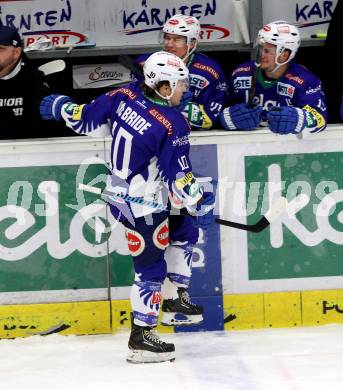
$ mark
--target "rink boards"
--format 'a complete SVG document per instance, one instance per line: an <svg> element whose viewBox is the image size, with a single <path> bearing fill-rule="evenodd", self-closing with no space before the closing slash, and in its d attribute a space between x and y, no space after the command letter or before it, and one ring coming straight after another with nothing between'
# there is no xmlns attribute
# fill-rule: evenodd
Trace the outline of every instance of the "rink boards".
<svg viewBox="0 0 343 390"><path fill-rule="evenodd" d="M343 323L343 290L320 290L318 291L288 292L280 292L253 294L240 294L224 295L224 330L230 330L307 326L320 325L335 323ZM16 305L0 306L0 338L28 337L34 335L47 335L55 333L66 335L100 334L127 331L130 327L129 315L130 309L130 304L129 300L110 301L76 302L48 304ZM175 331L174 327L167 327L159 325L158 331L162 333ZM204 326L192 327L192 330L204 330Z"/></svg>
<svg viewBox="0 0 343 390"><path fill-rule="evenodd" d="M343 158L342 126L332 126L327 132L300 140L292 136L275 136L266 130L244 133L228 133L223 131L197 132L191 135L193 170L206 184L211 177L218 188L217 212L222 218L244 223L255 223L279 195L286 196L291 204L289 213L263 232L255 234L216 225L201 234L193 259L193 276L191 290L194 301L204 306L206 315L203 325L177 329L161 327L161 331L187 331L300 326L342 322L343 308L343 272L342 253L343 235L341 165ZM78 182L104 187L109 155L109 140L79 137L74 139L61 139L30 142L0 143L0 175L2 186L0 199L0 338L22 337L37 334L91 334L115 332L129 327L129 288L133 278L132 262L126 246L123 227L114 221L104 204L92 194L85 194L76 190Z"/></svg>

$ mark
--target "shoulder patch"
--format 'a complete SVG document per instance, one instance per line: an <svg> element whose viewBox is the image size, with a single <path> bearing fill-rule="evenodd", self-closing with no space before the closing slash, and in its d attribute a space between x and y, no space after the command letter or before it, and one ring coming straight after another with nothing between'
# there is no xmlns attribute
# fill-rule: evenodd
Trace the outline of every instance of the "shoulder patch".
<svg viewBox="0 0 343 390"><path fill-rule="evenodd" d="M149 114L155 118L158 121L167 129L168 133L169 136L173 134L173 129L172 124L169 119L168 119L155 108L151 108L149 111Z"/></svg>
<svg viewBox="0 0 343 390"><path fill-rule="evenodd" d="M217 71L211 67L207 65L199 63L200 62L196 62L192 65L196 68L206 72L212 75L215 79L219 79L219 75Z"/></svg>
<svg viewBox="0 0 343 390"><path fill-rule="evenodd" d="M118 93L122 93L127 96L132 100L136 99L137 95L131 90L127 88L118 88L120 89L116 89L107 93L108 96L113 96L117 94Z"/></svg>
<svg viewBox="0 0 343 390"><path fill-rule="evenodd" d="M286 73L285 78L287 78L289 80L293 81L298 84L301 85L303 85L305 81L304 79L298 76L294 75L290 73Z"/></svg>
<svg viewBox="0 0 343 390"><path fill-rule="evenodd" d="M249 73L251 70L251 66L245 66L243 67L239 67L232 72L232 77L236 75L236 74L241 72L244 73Z"/></svg>

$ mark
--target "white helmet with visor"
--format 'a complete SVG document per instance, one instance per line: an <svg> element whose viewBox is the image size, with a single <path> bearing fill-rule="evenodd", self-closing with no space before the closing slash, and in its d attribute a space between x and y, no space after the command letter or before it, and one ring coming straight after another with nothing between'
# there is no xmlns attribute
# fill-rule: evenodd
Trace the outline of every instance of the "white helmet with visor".
<svg viewBox="0 0 343 390"><path fill-rule="evenodd" d="M275 61L277 65L277 68L293 59L300 45L301 40L299 31L297 27L285 21L279 21L272 22L264 26L258 33L256 44L261 47L264 43L268 43L272 44L276 46L276 52ZM290 51L290 55L286 62L282 63L278 62L279 57L282 53L286 49Z"/></svg>
<svg viewBox="0 0 343 390"><path fill-rule="evenodd" d="M169 100L173 95L179 81L181 80L188 84L189 73L188 69L182 60L174 54L162 51L159 51L148 57L143 67L144 81L146 85L154 90L158 95L164 99ZM167 96L163 96L155 89L160 81L167 81L171 89L171 94Z"/></svg>

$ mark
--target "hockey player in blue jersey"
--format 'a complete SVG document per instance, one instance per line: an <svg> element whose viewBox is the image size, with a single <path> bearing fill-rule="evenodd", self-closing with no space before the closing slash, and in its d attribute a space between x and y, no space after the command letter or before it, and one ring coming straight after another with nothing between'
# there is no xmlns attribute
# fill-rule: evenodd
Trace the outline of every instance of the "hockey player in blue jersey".
<svg viewBox="0 0 343 390"><path fill-rule="evenodd" d="M164 24L162 34L163 50L176 55L184 61L188 68L190 76L190 85L189 92L184 95L179 108L188 119L191 125L193 130L202 129L210 129L214 125L221 110L226 96L226 82L225 75L220 65L213 59L202 53L196 51L200 33L200 23L196 17L178 14L172 17ZM149 54L144 54L135 59L142 67Z"/></svg>
<svg viewBox="0 0 343 390"><path fill-rule="evenodd" d="M298 134L304 132L315 133L324 130L327 124L327 113L326 100L320 80L306 68L293 61L294 57L300 45L300 34L296 27L284 21L275 21L264 26L258 33L257 42L259 53L259 67L252 61L239 65L232 73L228 85L228 107L224 109L220 115L221 122L224 128L230 130L252 130L258 128L261 123L266 121L271 131L278 134ZM249 95L253 91L253 100L249 102Z"/></svg>
<svg viewBox="0 0 343 390"><path fill-rule="evenodd" d="M212 192L205 192L194 176L189 158L189 124L182 114L173 108L179 105L188 83L188 69L180 59L171 53L157 52L150 56L144 64L144 84L134 83L101 96L89 104L78 106L67 96L51 95L43 99L40 110L44 119L64 120L69 127L79 134L92 134L99 135L104 132L112 136L111 155L112 174L108 178L107 188L114 192L125 193L133 197L141 197L147 201L167 204L168 194L172 193L175 198L194 215L193 221L196 227L206 227L213 222L214 197ZM187 285L189 269L183 258L168 255L169 249L169 221L170 212L144 205L112 201L110 205L112 214L125 225L128 245L134 261L135 279L131 290L132 326L129 342L128 361L138 363L167 361L175 359L175 349L173 344L162 342L154 331L157 325L161 299L161 286L167 274L172 275L181 287Z"/></svg>
<svg viewBox="0 0 343 390"><path fill-rule="evenodd" d="M183 60L189 71L190 84L189 91L184 94L177 108L188 120L193 130L200 129L210 129L216 121L226 96L226 85L224 72L217 62L196 50L200 32L200 23L196 17L178 14L167 20L163 27L162 36L164 50L177 56ZM198 324L203 321L203 308L193 303L190 299L188 291L192 273L192 257L193 249L198 240L199 230L193 226L190 217L178 215L170 217L170 246L167 254L171 261L183 263L185 267L182 280L173 272L168 272L168 279L172 284L166 283L164 287L164 299L162 307L163 316L161 321L163 325L187 325ZM136 59L137 63L143 66L148 54L143 54ZM177 292L174 291L173 285L177 287Z"/></svg>

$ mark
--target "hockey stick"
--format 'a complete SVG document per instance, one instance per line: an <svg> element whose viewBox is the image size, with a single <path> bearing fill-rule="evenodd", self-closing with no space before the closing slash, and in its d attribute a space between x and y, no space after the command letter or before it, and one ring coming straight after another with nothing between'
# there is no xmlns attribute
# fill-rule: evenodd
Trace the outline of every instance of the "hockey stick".
<svg viewBox="0 0 343 390"><path fill-rule="evenodd" d="M230 227L255 233L259 233L269 226L274 221L286 210L288 202L285 197L280 197L268 210L256 224L249 225L216 218L215 222L221 225ZM79 183L78 185L78 189L99 195L103 199L108 202L122 200L129 203L133 203L148 206L157 209L167 211L170 209L166 206L159 203L145 200L141 197L133 197L126 194L115 193L107 190L102 190L99 188ZM183 215L192 216L184 208L179 211Z"/></svg>
<svg viewBox="0 0 343 390"><path fill-rule="evenodd" d="M38 67L39 70L43 72L45 76L62 71L64 70L66 66L65 61L61 60L55 60L44 64Z"/></svg>
<svg viewBox="0 0 343 390"><path fill-rule="evenodd" d="M118 60L118 62L133 73L140 79L144 79L144 76L143 69L137 64L135 62L130 56L126 55L119 55Z"/></svg>
<svg viewBox="0 0 343 390"><path fill-rule="evenodd" d="M105 190L101 190L100 188L79 183L78 185L78 189L88 192L92 193L97 194L106 201L119 201L121 200L130 203L138 204L143 206L147 206L153 208L166 211L168 210L167 206L153 201L148 201L141 197L134 197L127 194L121 193L115 193L111 191Z"/></svg>
<svg viewBox="0 0 343 390"><path fill-rule="evenodd" d="M267 211L257 223L250 225L243 224L230 221L224 220L217 218L216 221L217 223L222 225L227 226L238 229L249 231L254 233L258 233L262 231L266 228L280 216L287 208L288 203L286 198L280 197Z"/></svg>
<svg viewBox="0 0 343 390"><path fill-rule="evenodd" d="M259 69L260 69L260 49L258 46L257 49L255 60L255 67L254 72L252 77L251 86L248 95L248 106L252 108L254 106L254 102L253 102L255 95L257 81Z"/></svg>

